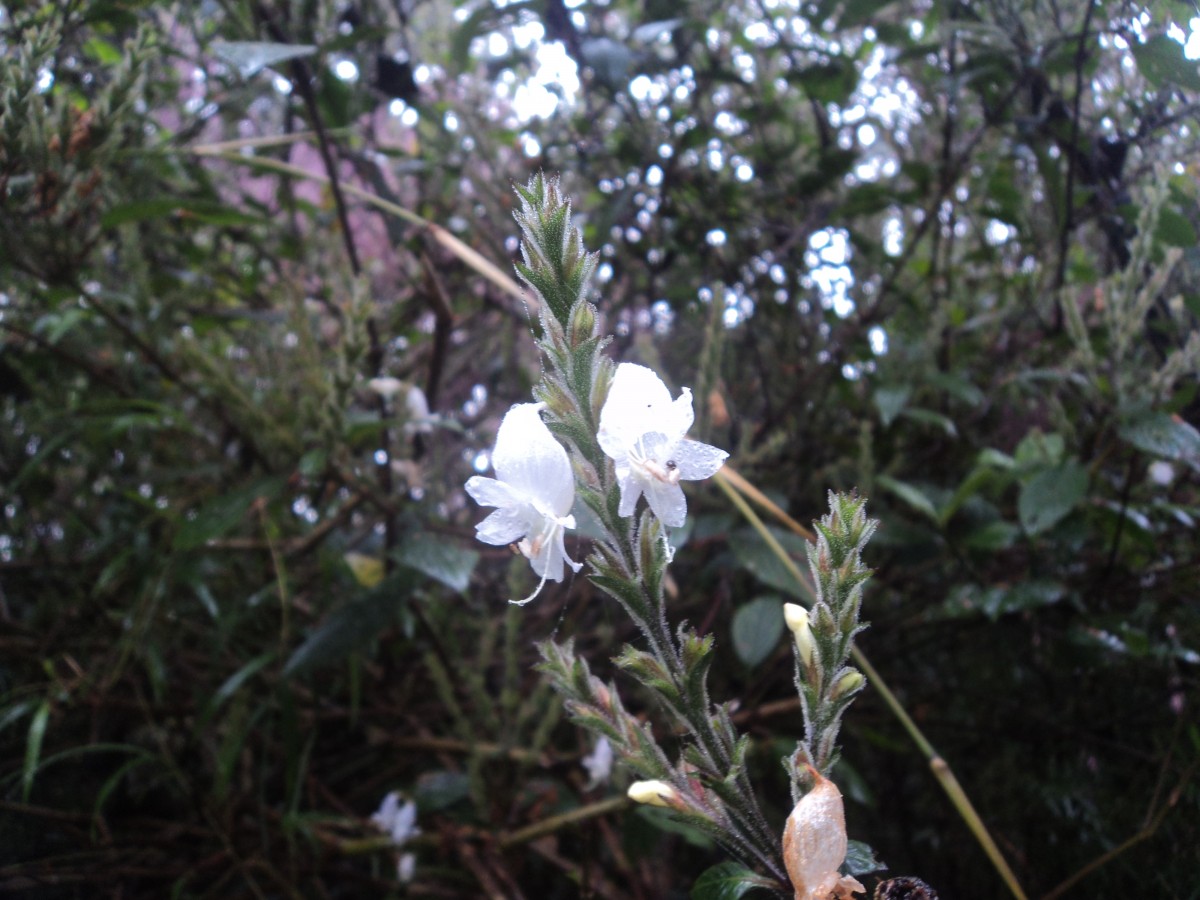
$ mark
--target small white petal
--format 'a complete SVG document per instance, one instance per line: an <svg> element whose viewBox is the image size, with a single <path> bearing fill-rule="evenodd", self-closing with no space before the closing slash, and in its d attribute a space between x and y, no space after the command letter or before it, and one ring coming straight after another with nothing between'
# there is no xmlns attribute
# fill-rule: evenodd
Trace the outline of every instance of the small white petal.
<svg viewBox="0 0 1200 900"><path fill-rule="evenodd" d="M661 522L670 527L682 527L686 518L686 500L682 490L678 485L653 479L644 483L647 500L651 509Z"/></svg>
<svg viewBox="0 0 1200 900"><path fill-rule="evenodd" d="M401 854L397 862L397 874L398 880L402 883L406 883L411 882L415 874L416 858L414 854L410 853Z"/></svg>
<svg viewBox="0 0 1200 900"><path fill-rule="evenodd" d="M385 796L379 808L371 817L371 821L384 831L390 831L399 806L399 792L392 791Z"/></svg>
<svg viewBox="0 0 1200 900"><path fill-rule="evenodd" d="M597 740L595 747L592 753L584 757L581 762L589 774L588 789L592 789L609 780L611 776L614 755L611 743L606 736L602 735Z"/></svg>
<svg viewBox="0 0 1200 900"><path fill-rule="evenodd" d="M702 480L710 477L718 471L729 454L719 448L700 442L685 439L678 444L674 451L673 459L677 466L682 480Z"/></svg>
<svg viewBox="0 0 1200 900"><path fill-rule="evenodd" d="M496 546L502 546L520 541L529 532L529 521L520 508L500 508L476 525L476 538L482 542Z"/></svg>
<svg viewBox="0 0 1200 900"><path fill-rule="evenodd" d="M516 492L508 485L495 479L481 476L473 476L465 483L465 490L480 506L505 507L511 507L526 504L526 498Z"/></svg>
<svg viewBox="0 0 1200 900"><path fill-rule="evenodd" d="M643 487L641 482L626 465L622 475L621 466L617 467L618 484L620 492L620 498L618 514L623 517L632 516L635 510L637 501L641 495Z"/></svg>
<svg viewBox="0 0 1200 900"><path fill-rule="evenodd" d="M424 420L430 418L430 411L426 395L420 387L413 385L408 390L406 396L406 405L410 418L416 420Z"/></svg>
<svg viewBox="0 0 1200 900"><path fill-rule="evenodd" d="M605 422L605 411L609 409L607 401L601 412L601 423L597 435L598 443L605 454L619 463L626 458L626 440L623 432L615 430L611 421Z"/></svg>
<svg viewBox="0 0 1200 900"><path fill-rule="evenodd" d="M656 428L678 436L686 434L694 422L694 413L692 396L690 388L684 387L680 396L670 404L666 421L658 424Z"/></svg>

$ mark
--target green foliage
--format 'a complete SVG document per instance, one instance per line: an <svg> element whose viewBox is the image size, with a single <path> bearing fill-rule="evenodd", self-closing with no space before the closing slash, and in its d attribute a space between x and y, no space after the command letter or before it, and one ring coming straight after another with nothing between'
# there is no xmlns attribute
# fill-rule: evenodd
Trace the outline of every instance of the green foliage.
<svg viewBox="0 0 1200 900"><path fill-rule="evenodd" d="M1 894L54 874L49 892L149 897L397 894L397 856L416 854L416 895L672 896L727 856L707 832L670 833L617 805L623 778L589 787L579 761L593 748L531 668L549 638L563 645L571 717L621 743L639 777L666 778L708 745L722 767L701 778L714 806L752 781L766 821L755 841L774 842L788 807L788 777L775 761L804 736L782 647L750 667L734 643L734 621L764 649L767 635L745 611L766 591L806 601L793 576L710 487L688 488L695 525L663 578L652 533L619 516L594 431L614 361L640 361L696 391L698 434L732 451L731 465L798 521L817 516L830 489L869 496L875 518L863 649L954 769L1032 897L1079 877L1065 896L1187 895L1194 880L1200 746L1191 722L1200 650L1195 592L1200 504L1200 282L1196 64L1184 55L1193 8L1084 1L910 5L862 0L801 5L632 3L532 4L270 2L171 5L88 0L5 4L0 19L0 765ZM460 487L485 462L501 414L537 385L588 489L578 499L602 524L569 550L600 565L507 618L502 599L529 592L525 561L472 539L479 514ZM841 760L871 791L846 794L850 833L948 896L1008 896L870 684L840 728ZM658 701L610 660L634 635L618 604L653 624L659 588L684 665L671 676L716 698L711 736L664 731ZM581 86L543 118L516 115L539 56L558 52ZM400 850L367 819L390 789L418 800L421 834ZM532 229L551 252L520 260L536 323L510 285L517 238ZM803 539L770 529L796 562ZM422 388L433 418L407 402L410 385ZM530 325L553 347L543 367Z"/></svg>
<svg viewBox="0 0 1200 900"><path fill-rule="evenodd" d="M725 862L712 867L701 875L691 889L690 897L694 900L737 900L758 888L770 889L771 885L751 870L732 862Z"/></svg>
<svg viewBox="0 0 1200 900"><path fill-rule="evenodd" d="M761 663L778 647L780 637L784 632L781 602L778 597L767 596L753 599L738 608L732 619L731 637L735 653L746 666L754 667Z"/></svg>

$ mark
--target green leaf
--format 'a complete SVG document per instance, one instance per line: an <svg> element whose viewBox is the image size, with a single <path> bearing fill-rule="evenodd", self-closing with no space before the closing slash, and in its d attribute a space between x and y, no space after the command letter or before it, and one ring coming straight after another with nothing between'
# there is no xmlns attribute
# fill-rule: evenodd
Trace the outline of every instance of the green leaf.
<svg viewBox="0 0 1200 900"><path fill-rule="evenodd" d="M422 812L433 812L445 809L468 797L470 792L470 784L468 776L462 772L442 771L426 772L420 776L415 789L415 801Z"/></svg>
<svg viewBox="0 0 1200 900"><path fill-rule="evenodd" d="M1067 597L1067 588L1060 582L1042 579L1020 582L1011 587L1003 586L984 587L973 584L964 584L955 589L942 605L935 617L951 619L974 618L981 614L994 622L1006 615L1040 608L1058 603Z"/></svg>
<svg viewBox="0 0 1200 900"><path fill-rule="evenodd" d="M969 532L966 537L964 543L967 548L979 552L994 552L1006 549L1012 546L1020 534L1020 529L1011 523L1001 520L994 520Z"/></svg>
<svg viewBox="0 0 1200 900"><path fill-rule="evenodd" d="M789 80L799 84L810 98L818 102L843 104L847 101L858 85L859 77L858 72L852 60L844 57L833 57L828 63L814 64L790 76Z"/></svg>
<svg viewBox="0 0 1200 900"><path fill-rule="evenodd" d="M211 46L212 51L224 61L236 67L243 77L249 77L261 70L294 59L309 56L316 52L316 46L267 42L233 41L216 41Z"/></svg>
<svg viewBox="0 0 1200 900"><path fill-rule="evenodd" d="M905 385L889 385L881 387L875 391L873 398L875 405L879 412L882 423L885 427L889 426L905 407L912 392L911 386Z"/></svg>
<svg viewBox="0 0 1200 900"><path fill-rule="evenodd" d="M1142 44L1134 44L1130 49L1143 76L1156 88L1161 88L1174 85L1193 90L1200 90L1200 67L1185 57L1183 45L1164 34L1153 37Z"/></svg>
<svg viewBox="0 0 1200 900"><path fill-rule="evenodd" d="M939 522L938 513L932 500L918 488L910 484L885 475L876 479L877 484L895 495L916 511L920 512L934 522Z"/></svg>
<svg viewBox="0 0 1200 900"><path fill-rule="evenodd" d="M649 821L659 830L679 835L688 843L696 847L708 850L715 846L709 834L689 821L664 808L640 805L636 809L636 815Z"/></svg>
<svg viewBox="0 0 1200 900"><path fill-rule="evenodd" d="M1151 411L1132 417L1119 427L1118 433L1121 438L1138 449L1153 456L1171 460L1200 463L1200 431L1190 424L1165 412Z"/></svg>
<svg viewBox="0 0 1200 900"><path fill-rule="evenodd" d="M731 629L734 650L740 660L748 667L756 666L769 656L777 646L784 627L781 599L775 595L758 598L740 606L734 614Z"/></svg>
<svg viewBox="0 0 1200 900"><path fill-rule="evenodd" d="M173 548L177 551L185 551L201 547L210 540L228 532L240 523L252 504L259 499L273 500L281 491L285 482L281 477L257 481L249 486L215 498L202 506L191 518L184 521L174 539Z"/></svg>
<svg viewBox="0 0 1200 900"><path fill-rule="evenodd" d="M6 709L0 716L0 732L2 732L7 728L29 712L33 707L33 701L24 701L12 705Z"/></svg>
<svg viewBox="0 0 1200 900"><path fill-rule="evenodd" d="M849 839L847 852L843 867L848 874L857 877L886 870L887 866L875 856L875 852L870 846L863 842Z"/></svg>
<svg viewBox="0 0 1200 900"><path fill-rule="evenodd" d="M121 204L108 210L101 219L102 228L110 228L129 223L172 217L184 221L193 221L199 224L230 226L262 224L265 218L230 208L220 203L173 197L161 197Z"/></svg>
<svg viewBox="0 0 1200 900"><path fill-rule="evenodd" d="M968 378L948 373L935 373L927 379L929 384L945 392L956 399L972 407L979 406L985 399L984 393L973 383Z"/></svg>
<svg viewBox="0 0 1200 900"><path fill-rule="evenodd" d="M1065 450L1065 442L1063 436L1057 433L1046 434L1035 428L1026 435L1015 450L1014 459L1018 469L1029 470L1048 465L1056 465L1063 461Z"/></svg>
<svg viewBox="0 0 1200 900"><path fill-rule="evenodd" d="M1185 248L1194 248L1197 243L1197 234L1190 221L1178 212L1172 209L1165 207L1159 211L1159 218L1155 232L1155 236L1157 240L1170 246Z"/></svg>
<svg viewBox="0 0 1200 900"><path fill-rule="evenodd" d="M1078 463L1072 460L1058 466L1040 471L1022 485L1018 500L1018 515L1022 525L1030 536L1039 534L1056 524L1075 508L1085 495L1088 484L1087 471Z"/></svg>
<svg viewBox="0 0 1200 900"><path fill-rule="evenodd" d="M322 449L314 449L304 454L298 462L298 471L304 477L310 479L316 479L324 472L327 465L327 452Z"/></svg>
<svg viewBox="0 0 1200 900"><path fill-rule="evenodd" d="M582 41L580 50L585 62L592 68L598 81L609 88L616 90L628 83L628 74L634 62L633 52L623 44L609 37L597 37Z"/></svg>
<svg viewBox="0 0 1200 900"><path fill-rule="evenodd" d="M794 597L807 598L809 594L771 549L753 529L747 528L731 534L728 545L742 567L768 586L784 592ZM807 542L796 534L774 528L767 529L793 560L805 560ZM804 570L805 563L800 563L800 570Z"/></svg>
<svg viewBox="0 0 1200 900"><path fill-rule="evenodd" d="M41 751L50 711L50 703L47 698L40 704L31 721L26 740L26 749L22 774L22 802L28 802L41 756Z"/></svg>
<svg viewBox="0 0 1200 900"><path fill-rule="evenodd" d="M378 586L333 611L291 656L283 670L284 677L294 677L321 666L339 662L377 637L380 633L393 624L408 598L411 586L411 574L400 572L389 577Z"/></svg>
<svg viewBox="0 0 1200 900"><path fill-rule="evenodd" d="M775 890L778 886L774 881L764 878L741 864L734 862L723 862L708 869L699 877L693 886L690 894L691 900L737 900L754 889Z"/></svg>
<svg viewBox="0 0 1200 900"><path fill-rule="evenodd" d="M933 425L943 430L948 437L957 437L957 429L952 420L943 414L923 408L910 407L901 411L900 416L924 424Z"/></svg>
<svg viewBox="0 0 1200 900"><path fill-rule="evenodd" d="M277 652L273 649L256 657L248 662L226 680L207 702L203 711L197 722L197 731L203 731L220 706L236 693L246 682L275 658Z"/></svg>
<svg viewBox="0 0 1200 900"><path fill-rule="evenodd" d="M409 534L395 551L395 558L398 562L424 574L460 593L465 592L469 584L471 575L479 559L479 554L475 551L429 533Z"/></svg>

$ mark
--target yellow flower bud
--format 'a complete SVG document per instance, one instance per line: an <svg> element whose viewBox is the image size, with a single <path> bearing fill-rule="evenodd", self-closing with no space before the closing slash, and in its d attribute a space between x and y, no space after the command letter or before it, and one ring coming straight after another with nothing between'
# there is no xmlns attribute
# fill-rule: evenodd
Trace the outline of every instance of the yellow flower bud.
<svg viewBox="0 0 1200 900"><path fill-rule="evenodd" d="M677 808L682 804L678 792L671 786L662 780L637 781L628 788L627 794L629 798L639 803L667 808Z"/></svg>
<svg viewBox="0 0 1200 900"><path fill-rule="evenodd" d="M786 624L792 632L802 663L806 668L812 665L815 648L811 632L808 611L798 604L784 603L784 616Z"/></svg>
<svg viewBox="0 0 1200 900"><path fill-rule="evenodd" d="M854 669L849 669L840 676L834 686L831 696L834 700L838 699L858 689L864 682L864 676L858 671Z"/></svg>

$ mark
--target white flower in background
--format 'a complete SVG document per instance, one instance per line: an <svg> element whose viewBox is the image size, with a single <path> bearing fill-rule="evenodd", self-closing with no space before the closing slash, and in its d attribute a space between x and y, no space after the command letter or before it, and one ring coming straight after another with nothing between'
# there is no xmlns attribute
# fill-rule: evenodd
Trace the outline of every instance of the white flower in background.
<svg viewBox="0 0 1200 900"><path fill-rule="evenodd" d="M565 529L576 527L575 519L570 513L574 500L574 477L565 449L553 436L539 415L544 403L513 405L502 421L491 457L497 478L474 476L465 483L466 492L481 506L497 507L496 511L476 526L477 539L492 545L515 544L542 580L532 595L516 603L523 604L534 598L547 580L562 581L565 562L578 572L582 565L567 558L564 542Z"/></svg>
<svg viewBox="0 0 1200 900"><path fill-rule="evenodd" d="M404 383L398 379L390 376L371 378L368 382L368 388L384 399L390 401L405 387Z"/></svg>
<svg viewBox="0 0 1200 900"><path fill-rule="evenodd" d="M1149 465L1148 470L1148 476L1151 483L1162 487L1170 486L1175 477L1174 467L1169 462L1162 460L1156 460Z"/></svg>
<svg viewBox="0 0 1200 900"><path fill-rule="evenodd" d="M430 433L437 418L431 414L425 392L418 386L409 384L394 377L386 376L369 379L368 384L369 389L389 403L395 400L403 392L407 414L407 421L405 425L405 431L410 434L417 433Z"/></svg>
<svg viewBox="0 0 1200 900"><path fill-rule="evenodd" d="M371 816L371 822L388 835L397 849L401 848L410 840L420 834L420 830L416 825L417 806L412 800L401 803L399 792L391 791L384 797L379 809ZM415 872L416 858L413 853L401 853L397 860L397 875L399 880L404 883L411 881Z"/></svg>
<svg viewBox="0 0 1200 900"><path fill-rule="evenodd" d="M419 386L412 385L406 390L405 400L408 416L408 421L404 428L410 433L431 433L435 417L431 415L427 398L424 392Z"/></svg>
<svg viewBox="0 0 1200 900"><path fill-rule="evenodd" d="M402 801L399 792L392 791L385 796L379 808L371 817L371 822L390 837L398 848L421 832L416 825L417 806L413 801Z"/></svg>
<svg viewBox="0 0 1200 900"><path fill-rule="evenodd" d="M681 527L686 517L686 502L679 481L684 480L701 480L714 475L729 455L723 450L685 437L694 420L691 391L687 388L673 401L663 381L650 368L624 362L618 366L600 416L598 442L606 454L614 460L620 491L619 515L626 516L633 514L639 496L644 493L652 511L666 526Z"/></svg>
<svg viewBox="0 0 1200 900"><path fill-rule="evenodd" d="M591 790L608 781L611 776L613 760L613 751L609 738L601 734L598 738L592 753L586 756L581 760L582 764L589 773L589 780L586 786L586 790Z"/></svg>

